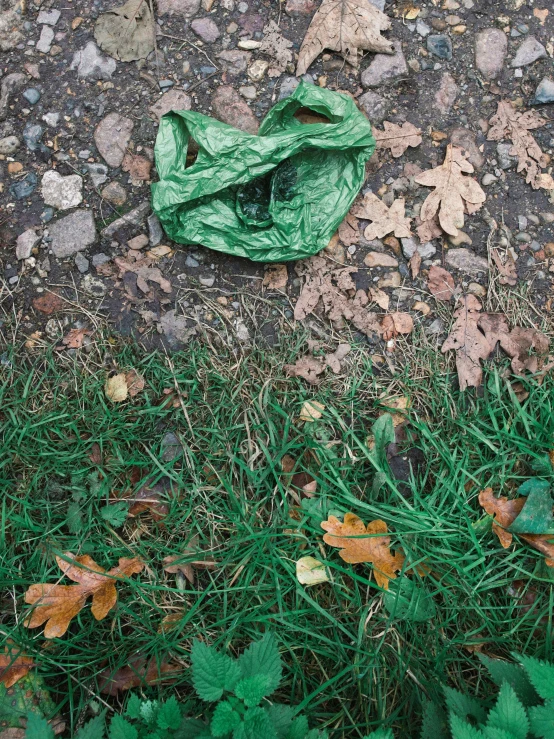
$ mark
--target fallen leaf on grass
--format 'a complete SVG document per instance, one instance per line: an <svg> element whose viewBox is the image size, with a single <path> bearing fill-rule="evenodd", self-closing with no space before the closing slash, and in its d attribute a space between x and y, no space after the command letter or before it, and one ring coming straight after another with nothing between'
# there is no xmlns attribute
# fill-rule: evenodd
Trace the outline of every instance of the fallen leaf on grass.
<svg viewBox="0 0 554 739"><path fill-rule="evenodd" d="M304 401L299 417L299 420L307 422L313 422L321 418L324 410L325 410L325 405L314 400Z"/></svg>
<svg viewBox="0 0 554 739"><path fill-rule="evenodd" d="M9 688L28 673L35 664L32 658L25 656L21 649L11 640L8 640L4 648L4 653L0 655L0 683Z"/></svg>
<svg viewBox="0 0 554 739"><path fill-rule="evenodd" d="M294 365L289 364L284 366L284 370L288 377L299 377L306 380L309 384L318 384L320 381L319 376L323 373L326 368L325 360L308 355L298 359Z"/></svg>
<svg viewBox="0 0 554 739"><path fill-rule="evenodd" d="M518 280L515 262L510 254L506 255L505 261L503 261L498 250L494 248L491 251L491 256L500 274L499 280L500 284L515 286Z"/></svg>
<svg viewBox="0 0 554 739"><path fill-rule="evenodd" d="M95 25L94 35L99 47L109 55L121 61L127 62L146 58L155 48L155 27L148 0L130 0L125 4L100 15Z"/></svg>
<svg viewBox="0 0 554 739"><path fill-rule="evenodd" d="M433 265L429 271L427 286L429 290L437 300L448 302L453 297L455 289L455 285L453 277L448 271L441 267Z"/></svg>
<svg viewBox="0 0 554 739"><path fill-rule="evenodd" d="M410 224L412 219L405 216L405 202L403 198L395 199L390 208L374 194L370 192L366 194L361 202L353 207L351 213L357 217L369 220L373 222L367 226L363 234L368 241L382 238L392 232L396 238L406 238L411 236Z"/></svg>
<svg viewBox="0 0 554 739"><path fill-rule="evenodd" d="M350 344L344 343L338 346L334 353L330 353L325 355L325 361L327 366L337 375L341 370L341 361L350 353L351 349Z"/></svg>
<svg viewBox="0 0 554 739"><path fill-rule="evenodd" d="M124 172L128 172L131 179L138 181L146 181L150 179L150 174L152 163L144 157L130 153L126 153L122 163L122 168Z"/></svg>
<svg viewBox="0 0 554 739"><path fill-rule="evenodd" d="M271 57L272 61L268 70L268 77L276 77L280 75L285 71L287 66L293 59L293 54L291 50L294 43L282 36L281 29L274 21L270 21L263 29L263 37L258 51Z"/></svg>
<svg viewBox="0 0 554 739"><path fill-rule="evenodd" d="M390 538L386 523L381 520L371 521L366 527L361 519L352 513L346 513L343 522L331 515L328 520L321 523L321 527L327 532L323 537L324 542L340 549L339 556L348 563L371 563L374 567L373 571L377 584L384 589L388 589L389 581L396 578L396 573L401 571L405 559L403 554L399 551L392 554L390 550Z"/></svg>
<svg viewBox="0 0 554 739"><path fill-rule="evenodd" d="M170 281L164 278L159 268L153 267L151 265L153 261L151 258L147 257L135 262L130 262L121 257L116 257L114 261L118 268L120 279L127 272L134 272L137 276L137 286L144 294L149 295L151 290L148 285L148 281L157 283L164 292L171 293L172 287Z"/></svg>
<svg viewBox="0 0 554 739"><path fill-rule="evenodd" d="M311 64L324 49L336 51L343 55L348 63L355 67L359 66L358 52L363 50L389 54L394 52L392 42L382 37L381 32L391 27L391 20L367 0L322 0L320 7L313 17L300 49L296 76L302 76Z"/></svg>
<svg viewBox="0 0 554 739"><path fill-rule="evenodd" d="M442 354L450 350L456 351L456 364L460 387L462 391L469 387L478 387L482 381L482 372L481 361L487 358L491 352L491 347L485 336L478 328L478 323L481 316L480 311L482 307L479 301L472 295L465 295L460 298L460 304L454 314L456 319L450 334L441 347Z"/></svg>
<svg viewBox="0 0 554 739"><path fill-rule="evenodd" d="M104 388L105 393L109 400L115 403L122 402L128 398L128 389L125 373L120 373L107 379Z"/></svg>
<svg viewBox="0 0 554 739"><path fill-rule="evenodd" d="M271 264L267 266L267 268L262 283L263 286L269 289L282 289L286 287L288 279L287 264Z"/></svg>
<svg viewBox="0 0 554 739"><path fill-rule="evenodd" d="M62 340L62 344L69 348L81 348L83 343L84 337L92 333L89 329L83 328L76 328L70 330L66 336Z"/></svg>
<svg viewBox="0 0 554 739"><path fill-rule="evenodd" d="M164 617L160 623L158 629L158 633L167 633L175 629L179 625L183 618L185 613L184 609L178 612L169 614Z"/></svg>
<svg viewBox="0 0 554 739"><path fill-rule="evenodd" d="M103 460L102 458L102 454L100 446L97 442L94 442L91 447L91 450L89 454L89 458L92 463L96 465L101 465Z"/></svg>
<svg viewBox="0 0 554 739"><path fill-rule="evenodd" d="M171 574L175 574L179 573L183 574L190 583L194 584L195 579L194 572L195 569L202 569L215 570L218 563L212 559L200 558L186 562L181 560L202 554L199 548L199 539L198 535L194 535L181 555L171 555L164 558L163 562L165 571Z"/></svg>
<svg viewBox="0 0 554 739"><path fill-rule="evenodd" d="M554 189L554 180L551 175L540 171L549 164L549 158L544 154L536 141L529 131L544 126L548 121L541 116L537 111L518 112L509 101L499 101L496 114L489 120L490 126L487 137L488 141L498 141L507 138L513 142L509 154L518 158L517 172L526 172L526 182L531 185L533 189L543 188L549 190Z"/></svg>
<svg viewBox="0 0 554 739"><path fill-rule="evenodd" d="M339 226L338 231L338 235L341 242L346 246L350 246L358 243L360 238L359 229L359 223L357 218L352 213L348 213Z"/></svg>
<svg viewBox="0 0 554 739"><path fill-rule="evenodd" d="M484 333L490 345L491 353L499 341L501 348L512 358L511 366L515 374L522 375L526 371L533 373L537 372L549 349L549 340L547 336L534 328L515 327L510 331L506 317L502 314L483 314L479 321L479 327Z"/></svg>
<svg viewBox="0 0 554 739"><path fill-rule="evenodd" d="M395 312L384 317L381 326L384 340L388 341L394 338L399 334L410 334L413 330L414 326L412 317L407 313L399 312Z"/></svg>
<svg viewBox="0 0 554 739"><path fill-rule="evenodd" d="M450 144L447 147L444 163L440 166L417 175L414 179L419 184L436 188L433 192L427 197L420 211L420 217L422 221L430 221L438 211L438 218L440 225L445 232L453 236L458 235L458 229L464 225L464 203L468 213L472 213L479 209L487 197L478 182L473 178L464 176L464 173L474 173L474 166L464 158L463 150Z"/></svg>
<svg viewBox="0 0 554 739"><path fill-rule="evenodd" d="M125 380L128 389L128 393L131 398L134 397L144 389L145 385L145 381L143 377L133 369L130 369L125 375Z"/></svg>
<svg viewBox="0 0 554 739"><path fill-rule="evenodd" d="M47 292L45 294L33 299L32 303L34 308L45 315L50 315L55 312L60 311L64 306L64 302L57 293Z"/></svg>
<svg viewBox="0 0 554 739"><path fill-rule="evenodd" d="M299 559L296 563L296 575L299 583L308 586L329 582L327 570L324 564L315 558L310 556L306 556Z"/></svg>
<svg viewBox="0 0 554 739"><path fill-rule="evenodd" d="M419 146L422 142L421 131L410 122L406 122L399 125L387 121L383 121L384 131L380 131L374 127L373 131L376 142L377 148L386 148L390 149L392 156L397 158L403 155L407 148Z"/></svg>
<svg viewBox="0 0 554 739"><path fill-rule="evenodd" d="M108 669L103 670L98 676L98 683L101 693L116 697L120 692L143 686L149 686L156 685L162 682L170 681L183 671L182 666L177 663L171 662L166 658L159 661L154 657L148 659L139 655L131 659L128 665L114 672Z"/></svg>
<svg viewBox="0 0 554 739"><path fill-rule="evenodd" d="M129 503L128 515L134 517L139 515L144 512L149 512L154 521L161 521L169 512L169 507L167 503L163 501L158 491L147 486L144 486L131 496L119 499Z"/></svg>
<svg viewBox="0 0 554 739"><path fill-rule="evenodd" d="M43 583L31 585L25 595L25 603L35 606L30 615L25 619L24 624L27 628L36 628L46 622L44 633L45 638L50 639L63 636L67 630L71 620L82 610L89 596L92 596L92 613L96 620L102 620L116 604L117 596L115 581L141 572L145 565L138 559L120 558L118 565L106 572L89 555L75 556L67 551L63 557L56 557L57 564L65 575L78 584L74 585L64 585Z"/></svg>

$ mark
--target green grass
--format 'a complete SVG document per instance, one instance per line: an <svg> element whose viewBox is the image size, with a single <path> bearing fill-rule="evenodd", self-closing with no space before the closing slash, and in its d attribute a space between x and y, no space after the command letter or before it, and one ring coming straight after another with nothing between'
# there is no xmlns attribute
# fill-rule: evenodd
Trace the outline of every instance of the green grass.
<svg viewBox="0 0 554 739"><path fill-rule="evenodd" d="M52 353L3 363L0 405L1 566L1 636L12 638L34 657L71 732L89 715L90 703L100 697L117 711L127 698L100 696L97 678L103 669L119 670L135 655L178 661L183 668L174 683L145 689L144 694L189 698L189 656L192 639L199 636L236 654L266 629L276 632L287 668L278 699L300 706L314 726L327 727L333 739L360 737L382 724L394 728L397 737L417 737L422 698L438 698L443 684L486 696L491 684L471 648L482 641L489 655L506 656L513 650L551 660L554 570L547 568L541 555L520 543L503 551L477 501L478 490L489 485L506 493L532 473L531 465L554 446L553 382L529 383L529 398L519 406L506 379L496 370L488 371L483 394L459 394L437 355L429 350L417 368L413 357L393 380L373 372L366 348L356 349L346 375L328 378L316 389L284 376L281 366L298 355L302 337L276 351L254 349L237 357L196 345L170 358L121 343L112 348L114 364L121 369L133 367L146 377L146 390L129 402L114 406L104 396L104 345L77 357ZM24 593L32 582L57 582L61 574L53 556L66 551L89 555L107 569L121 557L139 556L148 566L119 588L119 603L103 622L94 621L88 605L72 623L67 634L47 647L39 629L26 630ZM366 521L382 517L392 533L392 546L402 546L411 565L424 562L432 571L427 577L412 576L433 600L437 614L421 623L391 617L367 565L348 565L322 541L321 516L351 510ZM412 399L411 428L426 459L420 476L400 491L386 464L376 464L365 443L373 423L385 406L390 387ZM137 488L136 467L154 484L165 480L170 512L161 525L144 514L115 529L102 518L101 509L120 493ZM318 484L313 516L298 508L280 469L285 453L305 461ZM207 556L218 563L214 570L196 570L196 585L163 571L163 557L180 554L195 534ZM295 561L308 554L327 562L333 582L305 589L295 579ZM312 397L326 405L323 420L311 425L297 421L302 402ZM170 430L183 442L183 456L164 462L161 439ZM524 580L537 595L530 610L509 592L514 580ZM83 524L74 535L67 527L68 506L78 494ZM164 389L179 387L184 402L176 408L159 405ZM177 628L163 634L159 629L163 617L182 612ZM93 442L102 448L103 464L96 467L89 458Z"/></svg>

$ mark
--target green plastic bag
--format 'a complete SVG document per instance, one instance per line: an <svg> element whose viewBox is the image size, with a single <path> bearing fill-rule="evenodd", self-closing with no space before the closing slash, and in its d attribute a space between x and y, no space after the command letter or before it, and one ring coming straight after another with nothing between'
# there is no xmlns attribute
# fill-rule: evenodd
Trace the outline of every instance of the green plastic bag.
<svg viewBox="0 0 554 739"><path fill-rule="evenodd" d="M369 122L350 97L302 82L291 96L275 105L265 118L257 135L251 135L197 112L173 111L162 117L155 147L156 164L160 181L152 185L153 207L169 237L177 243L196 244L257 261L289 261L311 256L325 247L348 211L365 180L365 164L374 151L375 143ZM330 123L303 123L293 116L303 107L329 118ZM187 151L190 138L197 142L199 150L196 162L187 167Z"/></svg>

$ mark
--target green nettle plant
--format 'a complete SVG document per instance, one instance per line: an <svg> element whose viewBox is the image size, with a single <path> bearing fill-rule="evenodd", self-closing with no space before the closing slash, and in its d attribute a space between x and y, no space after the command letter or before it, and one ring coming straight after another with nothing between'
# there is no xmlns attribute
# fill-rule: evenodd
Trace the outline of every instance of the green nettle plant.
<svg viewBox="0 0 554 739"><path fill-rule="evenodd" d="M513 654L520 665L480 655L480 659L488 670L492 680L500 687L496 701L490 710L477 700L451 688L445 688L446 711L432 702L426 705L421 735L422 739L496 739L554 739L554 665L532 658Z"/></svg>

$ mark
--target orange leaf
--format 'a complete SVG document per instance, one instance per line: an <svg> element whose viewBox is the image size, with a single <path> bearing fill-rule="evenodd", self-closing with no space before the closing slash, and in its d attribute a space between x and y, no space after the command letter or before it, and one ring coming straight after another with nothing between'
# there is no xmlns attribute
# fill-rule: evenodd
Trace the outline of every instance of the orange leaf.
<svg viewBox="0 0 554 739"><path fill-rule="evenodd" d="M20 679L26 675L35 664L31 658L23 655L19 647L9 640L7 644L4 648L4 653L0 655L0 683L4 684L6 688L10 688Z"/></svg>
<svg viewBox="0 0 554 739"><path fill-rule="evenodd" d="M524 497L510 500L504 496L497 498L494 496L492 488L487 488L479 493L479 503L489 515L493 515L495 519L492 527L494 532L498 537L502 546L506 548L511 545L513 537L511 533L504 530L512 524L521 511L526 500Z"/></svg>
<svg viewBox="0 0 554 739"><path fill-rule="evenodd" d="M373 563L375 579L380 588L388 589L389 579L396 579L396 572L401 571L405 558L401 552L390 553L390 538L387 534L387 524L381 520L372 521L366 527L362 520L352 513L346 513L343 522L330 515L328 520L321 523L321 527L328 532L323 538L324 542L341 549L339 555L345 561L352 564L361 563Z"/></svg>
<svg viewBox="0 0 554 739"><path fill-rule="evenodd" d="M29 628L36 628L46 622L44 633L45 638L49 639L63 636L67 629L72 618L78 614L84 606L88 597L92 596L92 613L96 620L102 620L115 605L117 600L115 580L141 572L145 564L136 558L131 559L121 558L118 565L107 572L96 564L88 555L76 556L66 552L63 557L55 557L58 565L68 578L79 584L65 585L41 583L31 585L25 595L25 603L36 606L25 620L24 625Z"/></svg>

